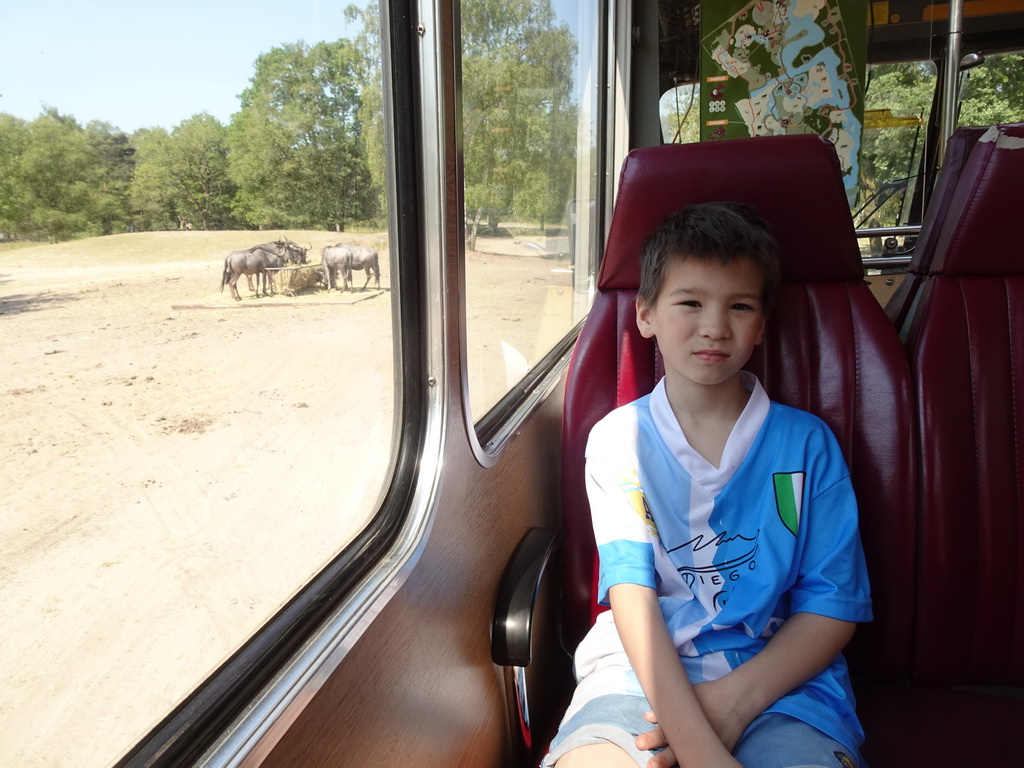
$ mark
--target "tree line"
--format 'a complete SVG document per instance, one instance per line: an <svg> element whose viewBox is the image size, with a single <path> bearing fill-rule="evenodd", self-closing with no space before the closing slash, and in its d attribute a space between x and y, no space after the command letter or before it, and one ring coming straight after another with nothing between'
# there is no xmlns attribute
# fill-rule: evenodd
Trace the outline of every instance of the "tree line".
<svg viewBox="0 0 1024 768"><path fill-rule="evenodd" d="M869 72L867 104L869 108L891 111L894 116L918 118L920 124L877 128L864 131L861 150L861 185L858 206L863 209L856 221L857 226L889 226L903 222L912 187L905 186L917 178L916 154L924 151L925 125L934 106L938 79L937 67L930 61L913 61L878 65ZM982 126L1021 121L1024 117L1024 81L1018 75L1024 63L1024 56L1020 53L990 54L982 65L962 75L957 125ZM888 200L886 187L900 190Z"/></svg>
<svg viewBox="0 0 1024 768"><path fill-rule="evenodd" d="M370 161L371 146L381 129L380 101L364 97L380 70L364 55L365 41L286 44L258 57L249 86L240 94L241 108L226 126L206 112L194 115L171 129L147 128L128 134L105 122L83 124L51 107L31 121L0 113L0 231L16 236L55 241L136 230L258 228L309 228L341 230L354 223L377 223L381 216L382 166Z"/></svg>
<svg viewBox="0 0 1024 768"><path fill-rule="evenodd" d="M50 107L32 122L0 113L0 233L50 241L142 230L263 228L343 230L354 225L384 225L386 168L381 61L376 3L371 0L366 8L347 7L346 18L363 26L353 40L285 44L257 57L248 87L240 94L240 108L227 125L207 113L196 114L171 129L147 128L128 134L105 122L80 123ZM571 30L558 20L550 4L515 0L469 0L464 3L463 110L466 210L471 235L509 215L544 224L565 219L565 202L574 191L578 102L574 101L573 74L578 49Z"/></svg>

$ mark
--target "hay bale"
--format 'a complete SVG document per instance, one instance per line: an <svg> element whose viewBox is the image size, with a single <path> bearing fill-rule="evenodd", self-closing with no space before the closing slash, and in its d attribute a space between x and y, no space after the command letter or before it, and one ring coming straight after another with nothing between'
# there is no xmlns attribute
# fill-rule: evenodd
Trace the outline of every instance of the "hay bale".
<svg viewBox="0 0 1024 768"><path fill-rule="evenodd" d="M320 264L285 267L271 270L274 275L276 290L280 293L291 296L315 286L321 282L322 272Z"/></svg>

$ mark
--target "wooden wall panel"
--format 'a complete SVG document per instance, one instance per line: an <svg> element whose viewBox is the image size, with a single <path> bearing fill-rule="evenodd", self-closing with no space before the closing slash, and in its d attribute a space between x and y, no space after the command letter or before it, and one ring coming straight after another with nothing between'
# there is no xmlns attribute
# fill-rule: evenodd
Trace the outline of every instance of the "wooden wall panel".
<svg viewBox="0 0 1024 768"><path fill-rule="evenodd" d="M559 449L562 397L560 388L525 425L494 467L484 470L473 458L459 413L452 414L435 520L424 554L404 584L266 760L267 768L330 766L407 766L411 768L508 765L510 752L502 673L490 660L490 621L500 578L513 551L529 526L557 526Z"/></svg>

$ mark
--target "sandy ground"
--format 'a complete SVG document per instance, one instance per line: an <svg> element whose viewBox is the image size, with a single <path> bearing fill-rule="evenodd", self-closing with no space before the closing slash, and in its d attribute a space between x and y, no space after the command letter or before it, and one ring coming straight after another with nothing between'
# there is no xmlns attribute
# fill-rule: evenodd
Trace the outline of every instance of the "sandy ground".
<svg viewBox="0 0 1024 768"><path fill-rule="evenodd" d="M0 766L92 766L112 763L251 634L364 524L377 501L391 448L393 400L390 278L385 257L381 291L253 298L246 289L239 304L218 291L222 257L182 250L181 260L163 263L39 266L28 251L0 252L0 347L2 354L0 457L0 611ZM514 255L470 254L470 367L478 413L572 324L572 295L566 261L520 251ZM480 251L504 249L503 244L481 242Z"/></svg>

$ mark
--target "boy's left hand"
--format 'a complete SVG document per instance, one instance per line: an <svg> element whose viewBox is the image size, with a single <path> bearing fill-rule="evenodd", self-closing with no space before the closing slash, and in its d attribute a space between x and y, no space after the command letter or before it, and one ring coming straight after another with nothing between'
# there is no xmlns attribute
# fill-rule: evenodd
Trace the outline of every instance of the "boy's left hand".
<svg viewBox="0 0 1024 768"><path fill-rule="evenodd" d="M718 680L701 683L694 686L694 691L711 725L727 749L731 753L749 724L761 711L760 706L753 706L753 697L736 684L741 682L738 675L726 675Z"/></svg>

